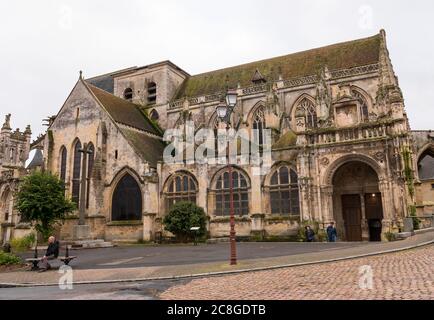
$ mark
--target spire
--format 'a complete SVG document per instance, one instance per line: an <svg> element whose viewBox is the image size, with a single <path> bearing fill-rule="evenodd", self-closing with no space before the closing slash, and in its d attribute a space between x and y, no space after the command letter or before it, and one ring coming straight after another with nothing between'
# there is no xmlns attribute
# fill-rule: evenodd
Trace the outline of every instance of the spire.
<svg viewBox="0 0 434 320"><path fill-rule="evenodd" d="M384 29L380 29L380 46L379 61L380 81L383 86L398 86L398 82L395 74L393 68L389 54L388 47L387 49L386 33Z"/></svg>
<svg viewBox="0 0 434 320"><path fill-rule="evenodd" d="M83 72L81 69L79 72L79 80L83 80Z"/></svg>
<svg viewBox="0 0 434 320"><path fill-rule="evenodd" d="M24 133L27 135L31 135L32 131L31 133L31 126L29 125L27 125Z"/></svg>
<svg viewBox="0 0 434 320"><path fill-rule="evenodd" d="M2 130L11 130L10 122L11 114L7 114L5 117L5 121L2 127Z"/></svg>

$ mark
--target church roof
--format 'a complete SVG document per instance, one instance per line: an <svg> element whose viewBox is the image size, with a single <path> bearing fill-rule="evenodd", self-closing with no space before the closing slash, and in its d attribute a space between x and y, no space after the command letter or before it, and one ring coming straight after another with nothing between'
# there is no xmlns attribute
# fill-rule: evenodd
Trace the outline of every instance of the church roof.
<svg viewBox="0 0 434 320"><path fill-rule="evenodd" d="M381 35L379 34L371 37L332 45L306 51L273 58L241 65L192 76L186 79L175 96L175 100L185 97L193 97L218 93L224 91L226 86L236 88L238 84L242 87L247 87L253 85L251 81L257 69L266 80L277 80L281 75L283 79L288 79L314 75L326 65L330 71L350 68L378 63L380 50Z"/></svg>
<svg viewBox="0 0 434 320"><path fill-rule="evenodd" d="M33 158L29 165L28 164L27 169L34 169L38 167L42 167L44 163L43 156L43 155L42 151L38 148L35 153Z"/></svg>
<svg viewBox="0 0 434 320"><path fill-rule="evenodd" d="M124 136L139 155L153 166L157 166L157 162L161 160L165 146L161 138L161 133L143 112L139 108L139 106L135 104L111 94L88 83L86 85L118 125L120 130Z"/></svg>
<svg viewBox="0 0 434 320"><path fill-rule="evenodd" d="M139 106L133 103L121 98L115 96L107 92L88 83L86 84L92 92L103 106L116 122L141 130L148 132L152 134L160 136L161 134L143 112L139 108Z"/></svg>
<svg viewBox="0 0 434 320"><path fill-rule="evenodd" d="M126 127L120 127L120 129L125 137L126 137L133 146L136 151L137 152L152 165L156 166L158 161L162 160L165 144L158 138L149 136L148 134Z"/></svg>

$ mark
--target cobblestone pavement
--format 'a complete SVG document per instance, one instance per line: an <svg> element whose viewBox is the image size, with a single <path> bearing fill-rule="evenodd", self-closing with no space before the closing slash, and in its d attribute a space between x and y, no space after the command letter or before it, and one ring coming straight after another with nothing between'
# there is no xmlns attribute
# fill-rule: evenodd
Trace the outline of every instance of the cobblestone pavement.
<svg viewBox="0 0 434 320"><path fill-rule="evenodd" d="M160 299L168 299L199 300L205 299L226 300L236 299L247 300L255 299L262 300L289 300L293 299L308 300L351 300L355 299L359 300L370 299L403 300L425 299L434 300L434 246L430 246L402 252L338 262L273 270L198 279L172 287L160 294ZM372 270L372 278L370 278L370 270Z"/></svg>

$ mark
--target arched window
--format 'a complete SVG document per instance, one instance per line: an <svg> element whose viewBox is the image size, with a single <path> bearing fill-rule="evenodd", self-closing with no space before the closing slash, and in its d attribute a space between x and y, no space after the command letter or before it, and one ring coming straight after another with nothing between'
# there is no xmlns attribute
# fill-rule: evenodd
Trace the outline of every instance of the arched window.
<svg viewBox="0 0 434 320"><path fill-rule="evenodd" d="M141 190L137 182L130 174L126 174L118 183L113 194L112 201L112 221L136 221L142 219L142 195Z"/></svg>
<svg viewBox="0 0 434 320"><path fill-rule="evenodd" d="M255 141L259 146L263 146L264 142L264 136L265 122L264 109L261 107L256 110L256 111L253 117L253 129L256 130L254 135Z"/></svg>
<svg viewBox="0 0 434 320"><path fill-rule="evenodd" d="M66 180L66 174L67 156L67 151L65 147L63 145L60 152L60 177L61 179L65 184Z"/></svg>
<svg viewBox="0 0 434 320"><path fill-rule="evenodd" d="M232 177L233 195L234 211L235 215L248 215L249 211L249 199L248 192L249 186L245 174L236 168L232 168ZM216 178L215 190L215 215L226 216L230 215L230 191L229 170L227 169L219 173L219 174Z"/></svg>
<svg viewBox="0 0 434 320"><path fill-rule="evenodd" d="M300 104L300 105L304 110L305 114L306 126L307 128L312 129L317 127L317 116L315 106L312 101L306 98L304 98Z"/></svg>
<svg viewBox="0 0 434 320"><path fill-rule="evenodd" d="M156 111L155 109L151 111L150 115L150 119L156 121L160 120L159 119L159 115L157 111L157 109Z"/></svg>
<svg viewBox="0 0 434 320"><path fill-rule="evenodd" d="M90 185L91 177L94 163L94 159L95 149L92 143L89 143L88 148L88 155L87 174L87 179L86 184L87 182L86 193L86 208L89 208Z"/></svg>
<svg viewBox="0 0 434 320"><path fill-rule="evenodd" d="M147 88L148 97L147 97L149 105L150 104L154 104L156 103L157 95L157 86L155 82L149 82Z"/></svg>
<svg viewBox="0 0 434 320"><path fill-rule="evenodd" d="M169 179L167 183L167 187L165 192L166 204L166 209L170 210L174 204L178 202L185 201L196 203L196 196L198 188L195 179L191 175L184 173L176 173Z"/></svg>
<svg viewBox="0 0 434 320"><path fill-rule="evenodd" d="M287 214L297 216L300 214L299 205L299 197L298 178L296 172L287 166L282 166L276 170L272 176L270 182L270 198L271 214Z"/></svg>
<svg viewBox="0 0 434 320"><path fill-rule="evenodd" d="M419 178L421 181L430 180L434 180L434 154L432 153L427 152L421 156L419 161L418 164L418 172Z"/></svg>
<svg viewBox="0 0 434 320"><path fill-rule="evenodd" d="M80 186L81 166L82 154L80 151L82 147L81 143L78 139L74 146L73 163L72 189L72 201L76 203L77 205L79 204L80 196Z"/></svg>
<svg viewBox="0 0 434 320"><path fill-rule="evenodd" d="M126 88L124 91L124 99L131 101L133 97L133 90L130 88Z"/></svg>
<svg viewBox="0 0 434 320"><path fill-rule="evenodd" d="M365 98L360 92L356 90L352 90L352 95L357 99L360 104L360 112L361 120L362 122L366 122L369 121L369 117L368 104Z"/></svg>
<svg viewBox="0 0 434 320"><path fill-rule="evenodd" d="M1 212L0 213L2 213L0 216L0 222L7 222L9 219L10 199L11 193L9 188L6 188L6 189L3 193L1 198L0 205Z"/></svg>

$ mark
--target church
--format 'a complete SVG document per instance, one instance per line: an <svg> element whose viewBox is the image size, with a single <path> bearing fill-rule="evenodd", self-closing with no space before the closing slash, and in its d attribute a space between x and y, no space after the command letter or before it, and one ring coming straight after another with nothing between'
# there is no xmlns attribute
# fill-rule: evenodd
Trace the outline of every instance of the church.
<svg viewBox="0 0 434 320"><path fill-rule="evenodd" d="M237 238L276 238L287 239L296 235L303 221L317 222L322 227L335 221L340 239L347 241L384 241L386 233L404 230L406 219L416 214L425 226L432 226L434 210L434 133L430 131L411 131L402 93L388 52L385 30L374 36L195 75L191 75L170 61L166 61L117 71L91 78L85 78L82 73L57 115L50 117L46 133L30 144L27 131L20 134L20 141L28 141L22 150L39 149L37 166L57 174L65 183L67 195L77 204L77 212L69 216L59 231L60 239L69 240L88 238L122 242L151 241L166 234L162 220L175 202L191 201L204 209L208 217L207 229L210 238L229 237L229 166L206 163L166 163L162 157L167 144L162 137L168 129L186 130L186 123L194 123L194 133L204 128L214 130L223 128L216 109L229 87L237 92L237 102L230 119L230 128L258 131L271 130L271 168L265 174L255 174L253 166L241 162L231 165ZM16 211L13 215L8 191L13 180L7 173L23 165L10 166L12 133L7 122L3 127L0 154L1 179L0 184L2 236L3 242L12 237L17 227L24 228Z"/></svg>

